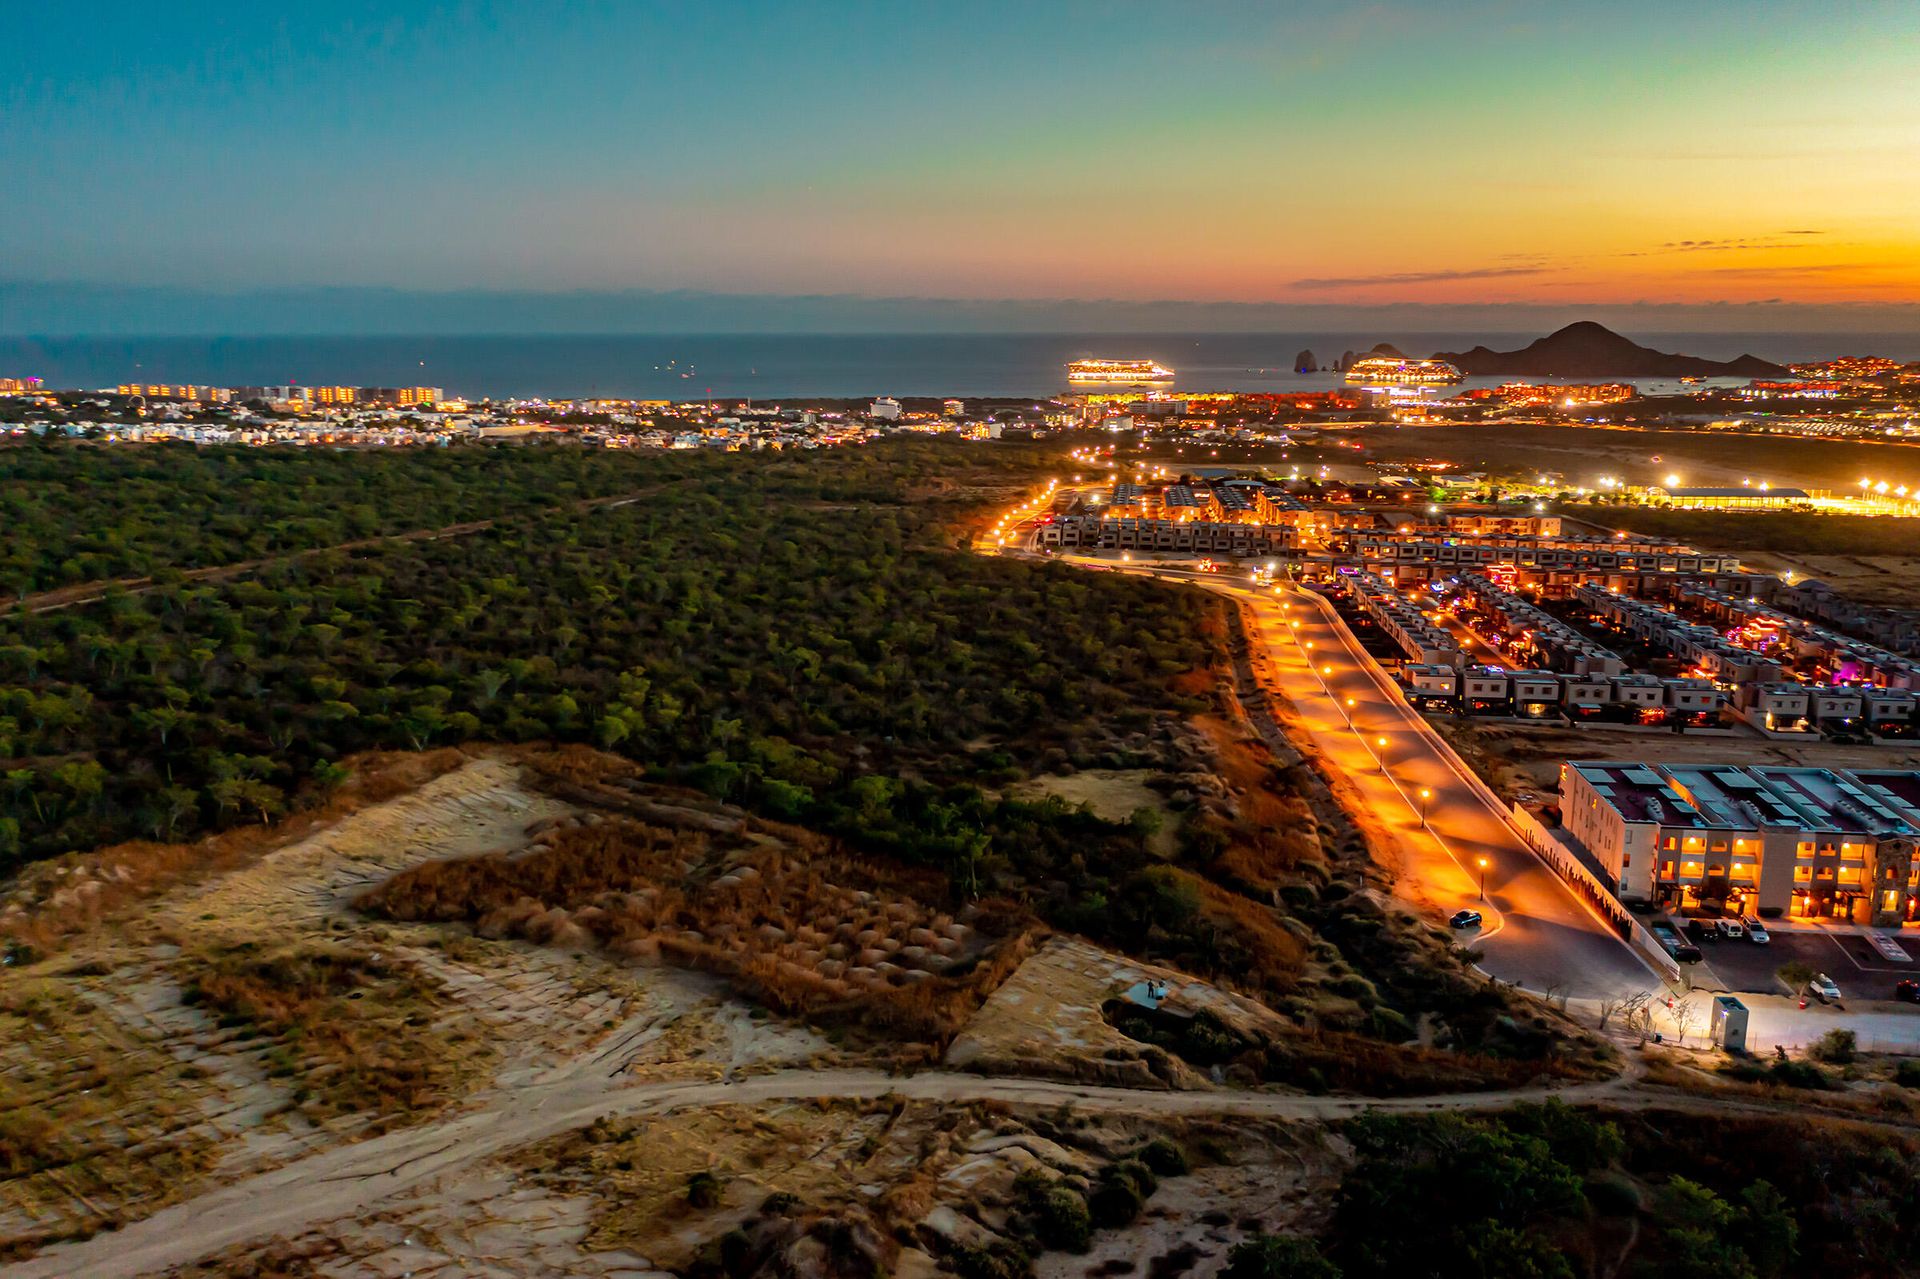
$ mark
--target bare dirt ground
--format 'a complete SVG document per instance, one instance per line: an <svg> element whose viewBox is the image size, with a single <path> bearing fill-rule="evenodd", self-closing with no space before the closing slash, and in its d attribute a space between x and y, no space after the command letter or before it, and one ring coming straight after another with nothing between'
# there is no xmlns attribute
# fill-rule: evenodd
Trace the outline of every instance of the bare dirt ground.
<svg viewBox="0 0 1920 1279"><path fill-rule="evenodd" d="M1778 575L1791 571L1796 581L1817 580L1826 582L1840 594L1862 603L1900 608L1920 607L1920 556L1783 554L1766 552L1743 552L1742 558L1749 566ZM1915 540L1920 543L1920 527L1916 527Z"/></svg>
<svg viewBox="0 0 1920 1279"><path fill-rule="evenodd" d="M766 1025L712 977L467 936L463 931L369 923L344 905L366 886L425 859L490 851L522 842L527 823L565 814L568 806L524 786L514 764L481 758L401 798L367 809L231 873L182 887L157 901L139 923L7 976L0 988L0 1133L26 1152L0 1186L0 1233L14 1253L144 1216L171 1202L311 1156L373 1132L425 1121L475 1087L511 1088L557 1071L598 1071L607 1052L644 1078L699 1078L808 1060L828 1046L803 1028ZM262 1034L196 1002L191 991L207 955L302 955L309 952L365 955L404 979L412 1047L431 1053L447 1087L439 1095L351 1093L369 1103L340 1115L315 1108L346 1064L314 1052L310 1034ZM375 1036L395 1028L370 1019L349 1029ZM337 1006L356 1013L374 1007L370 998ZM432 1002L413 1002L414 990L435 992Z"/></svg>
<svg viewBox="0 0 1920 1279"><path fill-rule="evenodd" d="M1171 969L1129 959L1076 938L1055 937L1029 958L984 1004L949 1047L944 1065L987 1072L1089 1079L1135 1087L1207 1088L1208 1081L1167 1053L1134 1040L1114 1029L1102 1016L1102 1004L1149 980L1166 985L1168 1007L1210 1011L1229 1027L1259 1037L1276 1037L1292 1029L1291 1023L1261 1005Z"/></svg>
<svg viewBox="0 0 1920 1279"><path fill-rule="evenodd" d="M1172 857L1178 846L1178 825L1163 796L1147 784L1158 775L1151 770L1087 770L1065 775L1044 775L1011 787L1013 797L1024 799L1053 795L1071 805L1085 804L1095 815L1109 821L1125 823L1142 808L1157 815L1161 824L1149 840L1149 848L1162 857Z"/></svg>
<svg viewBox="0 0 1920 1279"><path fill-rule="evenodd" d="M1661 484L1667 474L1677 474L1689 485L1738 486L1744 480L1813 489L1850 490L1861 475L1885 471L1888 453L1883 445L1782 437L1618 429L1546 424L1487 424L1419 427L1370 427L1350 434L1350 440L1364 446L1368 461L1408 461L1431 457L1452 460L1458 471L1520 477L1526 472L1563 476L1567 485L1593 487L1600 476L1611 475L1637 485Z"/></svg>

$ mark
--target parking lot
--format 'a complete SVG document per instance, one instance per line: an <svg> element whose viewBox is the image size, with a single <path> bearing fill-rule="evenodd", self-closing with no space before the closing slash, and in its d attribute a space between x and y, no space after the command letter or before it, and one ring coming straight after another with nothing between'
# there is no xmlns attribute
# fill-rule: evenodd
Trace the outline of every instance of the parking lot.
<svg viewBox="0 0 1920 1279"><path fill-rule="evenodd" d="M1704 964L1733 992L1785 994L1774 974L1780 966L1795 960L1830 976L1839 986L1844 1000L1892 1000L1894 983L1904 978L1920 977L1920 962L1898 963L1882 958L1864 936L1770 929L1770 944L1760 945L1747 940L1698 941ZM1902 947L1911 955L1920 955L1920 938L1899 938ZM1705 985L1704 974L1696 974L1696 983Z"/></svg>

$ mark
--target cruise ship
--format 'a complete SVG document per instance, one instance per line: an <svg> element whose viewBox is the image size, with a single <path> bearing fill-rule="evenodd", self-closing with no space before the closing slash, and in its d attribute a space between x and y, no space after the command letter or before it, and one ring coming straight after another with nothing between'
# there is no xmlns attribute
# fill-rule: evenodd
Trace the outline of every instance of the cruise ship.
<svg viewBox="0 0 1920 1279"><path fill-rule="evenodd" d="M1175 378L1174 371L1151 360L1084 359L1071 362L1066 366L1069 384L1125 386L1167 384Z"/></svg>
<svg viewBox="0 0 1920 1279"><path fill-rule="evenodd" d="M1446 361L1376 356L1357 360L1346 372L1345 379L1349 384L1377 386L1386 385L1451 385L1463 381L1463 374L1457 367Z"/></svg>

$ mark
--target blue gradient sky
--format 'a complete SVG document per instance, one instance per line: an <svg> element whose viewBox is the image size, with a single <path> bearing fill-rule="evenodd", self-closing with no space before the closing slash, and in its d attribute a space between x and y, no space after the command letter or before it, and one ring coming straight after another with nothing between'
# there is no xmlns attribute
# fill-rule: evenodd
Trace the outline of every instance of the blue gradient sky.
<svg viewBox="0 0 1920 1279"><path fill-rule="evenodd" d="M407 290L679 290L968 298L1104 298L1342 305L1475 303L1904 306L1920 293L1920 4L1715 2L1377 4L1071 3L351 3L86 3L9 4L0 57L0 279L245 289L371 285Z"/></svg>

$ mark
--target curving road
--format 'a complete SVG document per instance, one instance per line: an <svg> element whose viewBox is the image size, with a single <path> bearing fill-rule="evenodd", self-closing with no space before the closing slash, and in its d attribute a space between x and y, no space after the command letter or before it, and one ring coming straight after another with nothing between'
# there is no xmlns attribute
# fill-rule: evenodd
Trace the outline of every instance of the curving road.
<svg viewBox="0 0 1920 1279"><path fill-rule="evenodd" d="M1403 854L1402 885L1446 913L1463 907L1481 911L1485 925L1461 933L1461 940L1484 952L1483 969L1533 992L1559 991L1586 1001L1662 989L1660 977L1518 836L1503 805L1403 696L1319 594L1293 585L1257 589L1244 580L1147 563L1119 563L1082 556L1059 556L1064 562L1203 586L1244 605L1258 673L1291 705L1311 748L1350 784L1361 808L1355 818L1390 830Z"/></svg>

